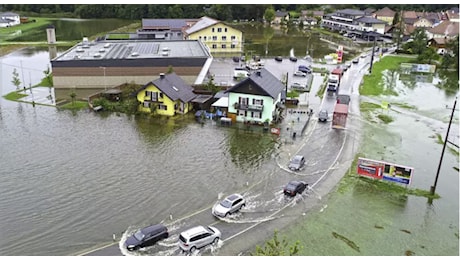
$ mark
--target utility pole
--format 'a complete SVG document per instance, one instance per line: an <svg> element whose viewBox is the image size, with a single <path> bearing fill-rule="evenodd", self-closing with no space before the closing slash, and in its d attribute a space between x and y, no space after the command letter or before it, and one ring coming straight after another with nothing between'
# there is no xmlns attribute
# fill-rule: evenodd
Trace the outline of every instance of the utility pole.
<svg viewBox="0 0 460 260"><path fill-rule="evenodd" d="M371 58L369 70L369 74L373 73L372 72L372 69L373 65L374 53L376 40L376 36L374 33L374 38L372 50L371 54Z"/></svg>
<svg viewBox="0 0 460 260"><path fill-rule="evenodd" d="M440 171L443 158L445 150L448 140L449 133L453 118L457 101L457 97L456 96L452 110L448 127L444 142L442 151L438 167L436 176L435 181L433 186L431 186L430 193L432 195L434 195Z"/></svg>

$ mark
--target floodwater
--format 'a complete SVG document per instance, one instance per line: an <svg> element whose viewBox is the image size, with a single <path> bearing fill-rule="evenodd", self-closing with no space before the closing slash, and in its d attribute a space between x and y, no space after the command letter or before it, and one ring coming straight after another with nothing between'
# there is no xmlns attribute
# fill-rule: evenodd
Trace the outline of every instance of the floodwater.
<svg viewBox="0 0 460 260"><path fill-rule="evenodd" d="M1 98L0 103L0 139L1 155L0 180L2 217L0 221L0 255L71 255L109 242L114 234L124 234L133 224L137 227L160 222L169 216L184 216L195 210L212 206L218 194L226 194L261 179L275 167L273 157L275 141L271 135L215 126L204 127L187 116L168 119L110 114L98 114L82 111L75 113L54 108L11 102ZM458 156L446 150L436 192L442 196L430 206L424 198L413 196L402 197L374 191L365 185L358 185L340 193L335 193L301 225L291 232L290 240L300 236L311 241L304 247L302 255L404 255L409 251L417 255L458 255L458 223L459 208L458 171L452 168L458 165ZM388 125L369 123L363 124L367 135L361 150L368 157L414 167L415 173L411 187L428 190L433 183L442 146L436 143L435 133L445 135L447 125L443 117L451 113L444 105L453 106L453 97L437 92L433 85L423 85L432 95L429 104L439 104L442 109L433 117L424 116L414 117L413 111L388 112L396 120ZM1 96L15 90L10 80L12 68L23 66L25 83L34 85L41 79L49 61L47 51L26 51L11 54L1 58ZM359 252L333 235L344 236L359 247Z"/></svg>

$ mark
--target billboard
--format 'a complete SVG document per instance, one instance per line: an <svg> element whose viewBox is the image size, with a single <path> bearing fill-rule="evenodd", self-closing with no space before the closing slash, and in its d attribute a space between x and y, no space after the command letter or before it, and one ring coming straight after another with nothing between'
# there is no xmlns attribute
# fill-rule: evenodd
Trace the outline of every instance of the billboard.
<svg viewBox="0 0 460 260"><path fill-rule="evenodd" d="M357 165L357 173L360 175L369 177L408 185L410 184L414 169L411 167L404 166L391 163L364 158L359 157Z"/></svg>

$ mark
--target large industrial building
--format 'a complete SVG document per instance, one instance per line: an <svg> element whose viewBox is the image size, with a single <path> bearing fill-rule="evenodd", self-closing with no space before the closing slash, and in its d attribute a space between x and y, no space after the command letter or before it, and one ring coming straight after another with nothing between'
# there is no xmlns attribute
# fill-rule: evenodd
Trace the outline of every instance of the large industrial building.
<svg viewBox="0 0 460 260"><path fill-rule="evenodd" d="M186 82L191 85L196 84L201 84L205 78L212 61L212 57L208 48L200 40L157 41L151 40L97 41L91 42L84 40L51 61L54 86L57 98L62 97L68 98L69 91L79 91L79 96L90 95L96 92L126 83L144 84L156 78L162 73L166 73L171 69Z"/></svg>

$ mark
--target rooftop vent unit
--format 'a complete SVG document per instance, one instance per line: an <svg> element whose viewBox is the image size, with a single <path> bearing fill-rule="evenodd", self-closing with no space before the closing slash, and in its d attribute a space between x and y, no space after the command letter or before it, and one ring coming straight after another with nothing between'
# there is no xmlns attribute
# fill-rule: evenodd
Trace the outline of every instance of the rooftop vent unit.
<svg viewBox="0 0 460 260"><path fill-rule="evenodd" d="M104 45L104 48L108 48L112 45L109 43L108 43Z"/></svg>
<svg viewBox="0 0 460 260"><path fill-rule="evenodd" d="M172 87L176 92L180 91L176 88L178 87L172 86Z"/></svg>
<svg viewBox="0 0 460 260"><path fill-rule="evenodd" d="M81 48L77 48L76 51L77 52L83 52L85 51Z"/></svg>
<svg viewBox="0 0 460 260"><path fill-rule="evenodd" d="M161 50L165 51L169 51L170 49L167 47L165 47Z"/></svg>
<svg viewBox="0 0 460 260"><path fill-rule="evenodd" d="M169 56L169 52L167 51L163 51L162 54L162 56Z"/></svg>
<svg viewBox="0 0 460 260"><path fill-rule="evenodd" d="M96 53L92 56L97 58L102 56L101 55L100 53Z"/></svg>
<svg viewBox="0 0 460 260"><path fill-rule="evenodd" d="M107 50L103 49L100 49L99 52L101 53L103 53Z"/></svg>
<svg viewBox="0 0 460 260"><path fill-rule="evenodd" d="M87 49L91 47L87 44L83 44L82 48L83 48Z"/></svg>
<svg viewBox="0 0 460 260"><path fill-rule="evenodd" d="M140 55L138 54L140 53L135 52L131 53L131 55L132 57L136 57Z"/></svg>
<svg viewBox="0 0 460 260"><path fill-rule="evenodd" d="M80 55L78 55L74 56L75 61L76 60L79 60L81 58Z"/></svg>

